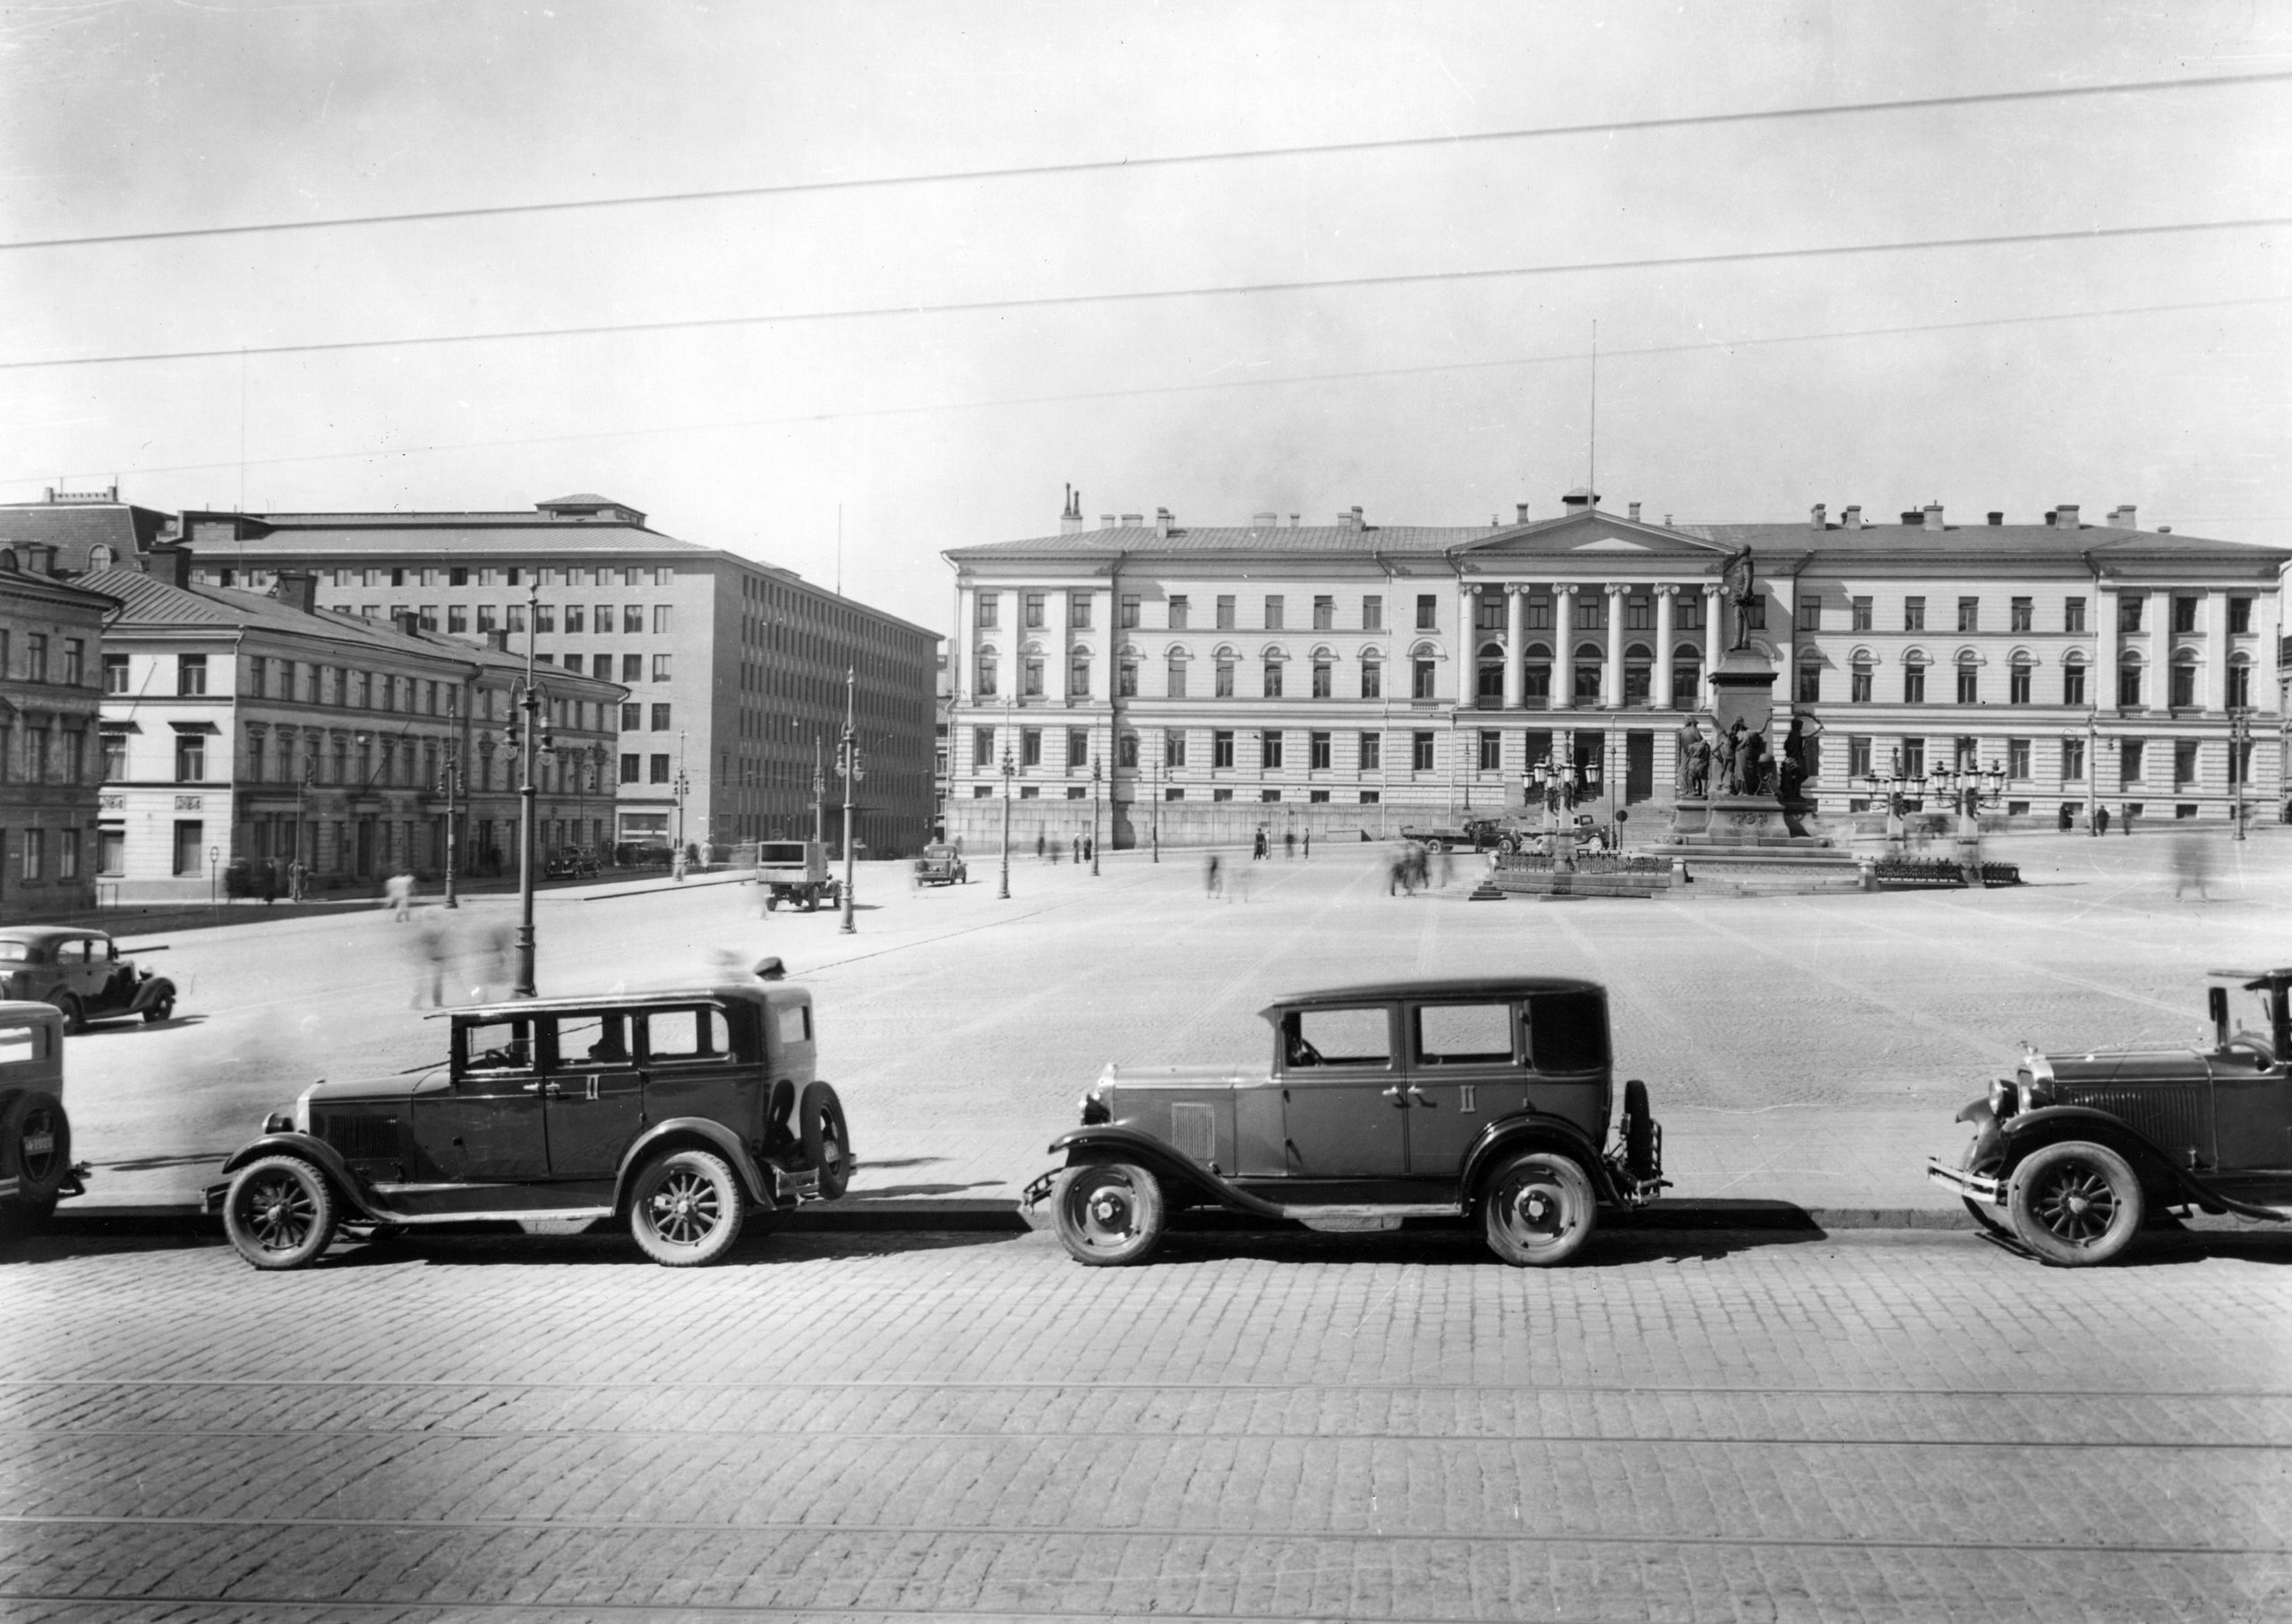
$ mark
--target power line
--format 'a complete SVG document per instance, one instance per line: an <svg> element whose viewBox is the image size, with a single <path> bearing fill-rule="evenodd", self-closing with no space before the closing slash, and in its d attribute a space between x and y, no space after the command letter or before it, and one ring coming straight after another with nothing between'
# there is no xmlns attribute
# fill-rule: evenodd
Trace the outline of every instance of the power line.
<svg viewBox="0 0 2292 1624"><path fill-rule="evenodd" d="M831 309L479 332L0 361L0 371L199 360L244 355L283 355L725 329L743 326L808 324L897 317L936 316L1139 303L1188 298L1260 296L1338 289L1390 287L1591 273L1800 261L1871 254L2127 239L2179 234L2276 227L2292 225L2292 217L2262 218L1824 246L1286 281Z"/></svg>
<svg viewBox="0 0 2292 1624"><path fill-rule="evenodd" d="M1886 101L1868 101L1485 132L1070 162L510 204L0 242L0 252L22 251L498 218L656 205L670 205L934 184L1042 177L1309 157L1461 147L1500 142L1732 125L1740 124L2185 90L2276 82L2292 79L2292 71L1987 92Z"/></svg>
<svg viewBox="0 0 2292 1624"><path fill-rule="evenodd" d="M400 447L371 447L361 449L250 459L249 466L269 466L712 432L1172 396L1245 389L1268 389L1569 363L1586 359L1586 352L1559 353L1398 367L1351 369L1263 378L1229 378L1176 384L809 413ZM1735 338L1604 350L1608 360L1783 346L2292 303L2289 295L2075 311L1806 333ZM142 475L200 471L233 466L229 459L186 464L0 474L0 484L99 475Z"/></svg>

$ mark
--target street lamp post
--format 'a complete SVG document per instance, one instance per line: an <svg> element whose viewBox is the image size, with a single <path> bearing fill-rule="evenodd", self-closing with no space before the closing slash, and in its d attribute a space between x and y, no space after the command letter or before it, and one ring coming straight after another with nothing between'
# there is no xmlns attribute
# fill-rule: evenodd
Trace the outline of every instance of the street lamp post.
<svg viewBox="0 0 2292 1624"><path fill-rule="evenodd" d="M301 876L308 872L309 861L305 850L314 848L316 842L306 833L305 815L305 793L312 782L316 763L315 754L305 755L296 782L296 808L295 833L289 866L289 902L297 903L304 900Z"/></svg>
<svg viewBox="0 0 2292 1624"><path fill-rule="evenodd" d="M444 882L443 907L458 910L458 905L455 889L458 847L456 797L458 786L458 746L449 739L443 754L440 775L440 787L445 797Z"/></svg>
<svg viewBox="0 0 2292 1624"><path fill-rule="evenodd" d="M2088 725L2088 746L2086 753L2086 779L2089 791L2087 810L2089 836L2098 838L2100 833L2099 784L2098 739L2098 706L2089 712Z"/></svg>
<svg viewBox="0 0 2292 1624"><path fill-rule="evenodd" d="M1151 845L1151 861L1159 865L1159 810L1163 799L1162 776L1167 762L1168 746L1166 735L1162 751L1155 759L1154 794L1150 815L1150 835Z"/></svg>
<svg viewBox="0 0 2292 1624"><path fill-rule="evenodd" d="M855 732L856 702L856 676L854 669L847 667L847 712L841 739L839 766L843 781L842 838L845 871L842 891L842 918L839 934L854 934L854 886L856 875L854 839L854 801L858 784L865 775Z"/></svg>
<svg viewBox="0 0 2292 1624"><path fill-rule="evenodd" d="M520 921L516 938L517 966L513 997L536 996L534 849L536 824L535 752L543 745L543 697L535 673L539 582L537 574L529 590L526 654L521 694L513 699L509 744L520 751L519 896Z"/></svg>
<svg viewBox="0 0 2292 1624"><path fill-rule="evenodd" d="M1007 900L1010 894L1008 883L1013 782L1016 772L1009 741L1006 736L1000 765L1004 785L998 900Z"/></svg>
<svg viewBox="0 0 2292 1624"><path fill-rule="evenodd" d="M2234 799L2233 815L2233 838L2237 841L2245 840L2244 785L2249 761L2252 711L2250 706L2231 706L2228 711L2230 725L2230 751L2229 774Z"/></svg>
<svg viewBox="0 0 2292 1624"><path fill-rule="evenodd" d="M1091 862L1090 871L1093 877L1099 876L1099 846L1100 822L1100 803L1101 762L1094 757L1091 770L1093 799L1092 804L1092 821L1090 839Z"/></svg>

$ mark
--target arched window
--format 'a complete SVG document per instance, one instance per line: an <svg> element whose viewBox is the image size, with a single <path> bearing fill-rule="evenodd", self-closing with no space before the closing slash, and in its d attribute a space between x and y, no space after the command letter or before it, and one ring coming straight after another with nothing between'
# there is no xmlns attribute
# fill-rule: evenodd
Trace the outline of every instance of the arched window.
<svg viewBox="0 0 2292 1624"><path fill-rule="evenodd" d="M1908 704L1921 704L1925 702L1927 661L1921 654L1912 653L1904 656L1903 670L1903 702Z"/></svg>
<svg viewBox="0 0 2292 1624"><path fill-rule="evenodd" d="M975 660L974 697L978 698L991 698L997 695L998 663L996 652L991 645L979 649Z"/></svg>
<svg viewBox="0 0 2292 1624"><path fill-rule="evenodd" d="M1701 676L1701 653L1694 644L1681 643L1674 648L1671 704L1676 710L1693 710L1698 703Z"/></svg>
<svg viewBox="0 0 2292 1624"><path fill-rule="evenodd" d="M1088 647L1078 645L1070 652L1067 694L1069 697L1088 697L1091 690L1091 656ZM1129 667L1134 673L1135 666Z"/></svg>
<svg viewBox="0 0 2292 1624"><path fill-rule="evenodd" d="M2017 652L2013 657L2009 669L2009 704L2025 705L2031 703L2034 662L2031 656L2024 652Z"/></svg>
<svg viewBox="0 0 2292 1624"><path fill-rule="evenodd" d="M2246 708L2251 705L2251 684L2253 663L2250 654L2240 653L2232 657L2228 671L2228 691L2224 703L2231 709Z"/></svg>
<svg viewBox="0 0 2292 1624"><path fill-rule="evenodd" d="M2173 654L2170 673L2169 705L2174 709L2194 708L2197 704L2198 656L2194 648L2181 648Z"/></svg>
<svg viewBox="0 0 2292 1624"><path fill-rule="evenodd" d="M1652 702L1651 692L1653 652L1646 644L1634 643L1626 647L1624 660L1624 703L1628 707L1646 708ZM1636 603L1641 600L1629 600Z"/></svg>
<svg viewBox="0 0 2292 1624"><path fill-rule="evenodd" d="M2063 703L2066 705L2082 705L2088 703L2088 678L2085 656L2082 651L2072 650L2065 656L2063 674Z"/></svg>
<svg viewBox="0 0 2292 1624"><path fill-rule="evenodd" d="M1979 680L1980 660L1971 651L1965 651L1958 655L1956 662L1956 702L1961 705L1974 705L1980 702Z"/></svg>
<svg viewBox="0 0 2292 1624"><path fill-rule="evenodd" d="M1542 643L1531 643L1524 652L1524 689L1526 706L1532 709L1549 709L1551 700L1552 653L1550 646Z"/></svg>
<svg viewBox="0 0 2292 1624"><path fill-rule="evenodd" d="M1576 646L1572 666L1571 702L1578 708L1596 707L1600 701L1604 659L1604 653L1597 644L1586 642Z"/></svg>
<svg viewBox="0 0 2292 1624"><path fill-rule="evenodd" d="M2142 662L2137 654L2128 653L2120 658L2117 671L2117 705L2121 707L2138 707L2142 705L2143 688Z"/></svg>
<svg viewBox="0 0 2292 1624"><path fill-rule="evenodd" d="M1372 648L1364 650L1361 656L1360 688L1360 697L1364 699L1375 699L1382 697L1383 690L1381 660L1378 650Z"/></svg>
<svg viewBox="0 0 2292 1624"><path fill-rule="evenodd" d="M90 572L98 571L111 568L115 559L115 550L107 544L98 543L90 549Z"/></svg>
<svg viewBox="0 0 2292 1624"><path fill-rule="evenodd" d="M1167 654L1167 663L1166 695L1170 697L1185 697L1187 690L1187 667L1189 662L1186 651L1181 648L1172 648Z"/></svg>
<svg viewBox="0 0 2292 1624"><path fill-rule="evenodd" d="M1504 669L1502 646L1496 643L1487 643L1478 648L1475 693L1484 707L1501 704L1503 692Z"/></svg>

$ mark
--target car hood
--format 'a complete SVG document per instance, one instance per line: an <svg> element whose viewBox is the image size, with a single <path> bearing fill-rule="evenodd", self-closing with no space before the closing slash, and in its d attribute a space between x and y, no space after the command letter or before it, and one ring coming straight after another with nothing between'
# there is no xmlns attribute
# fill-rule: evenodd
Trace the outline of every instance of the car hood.
<svg viewBox="0 0 2292 1624"><path fill-rule="evenodd" d="M2168 1081L2204 1080L2213 1073L2205 1054L2194 1048L2129 1048L2048 1055L2041 1058L2056 1081L2065 1084L2104 1083L2121 1081Z"/></svg>
<svg viewBox="0 0 2292 1624"><path fill-rule="evenodd" d="M307 1092L312 1105L322 1107L373 1101L397 1102L411 1097L429 1078L444 1075L443 1066L409 1075L315 1083Z"/></svg>
<svg viewBox="0 0 2292 1624"><path fill-rule="evenodd" d="M1108 1065L1101 1074L1100 1083L1121 1087L1170 1089L1219 1089L1270 1082L1270 1068L1219 1063L1159 1065Z"/></svg>

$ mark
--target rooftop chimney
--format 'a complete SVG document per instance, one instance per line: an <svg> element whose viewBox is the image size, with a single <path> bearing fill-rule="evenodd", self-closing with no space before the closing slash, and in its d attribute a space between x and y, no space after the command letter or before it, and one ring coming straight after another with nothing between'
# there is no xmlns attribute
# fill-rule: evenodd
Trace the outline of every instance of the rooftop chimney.
<svg viewBox="0 0 2292 1624"><path fill-rule="evenodd" d="M2057 506L2053 516L2054 527L2068 530L2080 529L2078 504L2063 504Z"/></svg>
<svg viewBox="0 0 2292 1624"><path fill-rule="evenodd" d="M1920 509L1901 510L1899 522L1905 527L1921 527L1923 523L1923 513Z"/></svg>
<svg viewBox="0 0 2292 1624"><path fill-rule="evenodd" d="M280 602L303 613L315 613L318 580L315 572L282 570L278 573L272 595Z"/></svg>
<svg viewBox="0 0 2292 1624"><path fill-rule="evenodd" d="M1849 504L1842 509L1842 528L1850 531L1859 531L1862 526L1862 509L1860 504Z"/></svg>
<svg viewBox="0 0 2292 1624"><path fill-rule="evenodd" d="M1826 504L1817 503L1812 506L1810 510L1809 529L1817 532L1826 531Z"/></svg>
<svg viewBox="0 0 2292 1624"><path fill-rule="evenodd" d="M421 635L418 612L411 609L394 609L389 616L394 630L399 635L409 637L416 637Z"/></svg>
<svg viewBox="0 0 2292 1624"><path fill-rule="evenodd" d="M1528 522L1528 513L1529 504L1524 501L1516 503L1516 523L1524 525Z"/></svg>
<svg viewBox="0 0 2292 1624"><path fill-rule="evenodd" d="M1629 518L1634 522L1639 521L1641 517L1641 504L1636 500L1629 504L1628 514Z"/></svg>
<svg viewBox="0 0 2292 1624"><path fill-rule="evenodd" d="M2172 534L2172 526L2159 525L2155 532L2159 534Z"/></svg>
<svg viewBox="0 0 2292 1624"><path fill-rule="evenodd" d="M1924 528L1933 531L1940 531L1946 528L1944 519L1944 506L1937 501L1926 504L1922 510Z"/></svg>
<svg viewBox="0 0 2292 1624"><path fill-rule="evenodd" d="M1109 529L1117 527L1118 521L1116 513L1101 513L1099 523L1101 528Z"/></svg>
<svg viewBox="0 0 2292 1624"><path fill-rule="evenodd" d="M1261 511L1252 514L1252 528L1269 530L1277 528L1279 524L1279 514L1275 511Z"/></svg>
<svg viewBox="0 0 2292 1624"><path fill-rule="evenodd" d="M2004 519L2004 512L1997 510L1991 510L1986 514L1987 525L1993 526L1998 526L2003 525Z"/></svg>
<svg viewBox="0 0 2292 1624"><path fill-rule="evenodd" d="M2112 514L2109 521L2112 527L2134 530L2138 528L2136 509L2134 504L2121 504Z"/></svg>
<svg viewBox="0 0 2292 1624"><path fill-rule="evenodd" d="M1167 538L1176 527L1174 515L1166 508L1157 508L1155 527L1158 537Z"/></svg>
<svg viewBox="0 0 2292 1624"><path fill-rule="evenodd" d="M1596 509L1599 499L1597 493L1587 487L1578 487L1565 493L1562 498L1562 505L1567 514L1572 515Z"/></svg>
<svg viewBox="0 0 2292 1624"><path fill-rule="evenodd" d="M1080 532L1083 527L1079 491L1070 484L1066 488L1067 492L1061 517L1061 534L1073 534Z"/></svg>
<svg viewBox="0 0 2292 1624"><path fill-rule="evenodd" d="M1142 527L1144 521L1142 513L1129 512L1121 515L1121 525L1125 527Z"/></svg>
<svg viewBox="0 0 2292 1624"><path fill-rule="evenodd" d="M1294 512L1288 515L1288 528L1296 529L1300 527L1302 514Z"/></svg>

